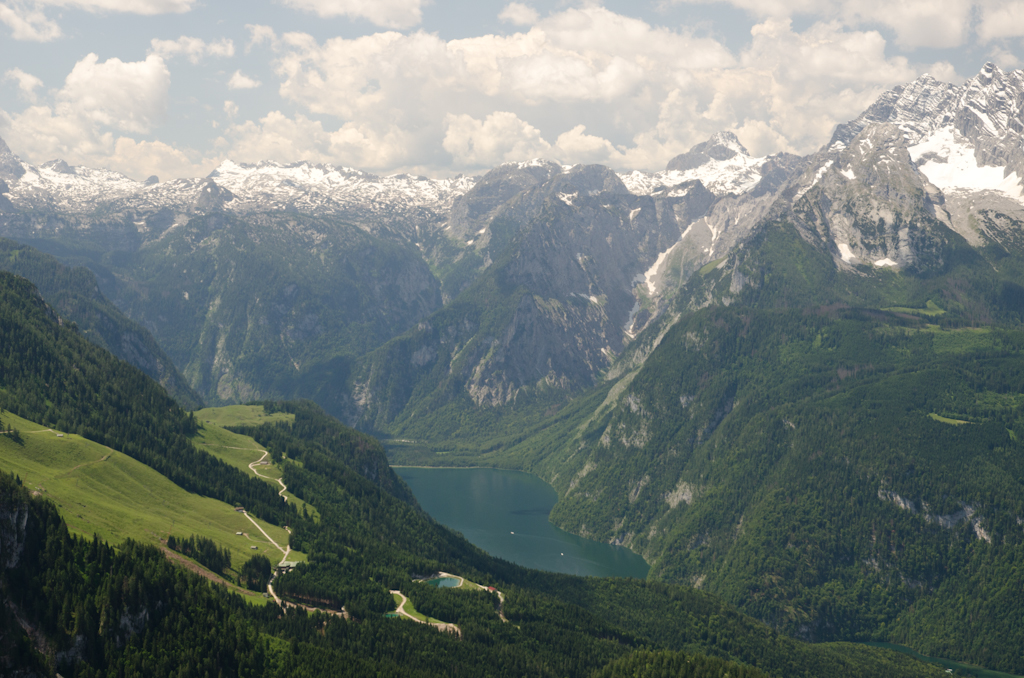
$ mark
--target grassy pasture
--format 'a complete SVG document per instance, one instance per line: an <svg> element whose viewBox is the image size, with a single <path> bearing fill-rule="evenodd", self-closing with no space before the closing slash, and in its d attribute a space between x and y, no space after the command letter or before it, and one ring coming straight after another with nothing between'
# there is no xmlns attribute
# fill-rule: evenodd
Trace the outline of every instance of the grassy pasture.
<svg viewBox="0 0 1024 678"><path fill-rule="evenodd" d="M195 411L195 418L202 423L210 423L220 427L232 426L244 424L249 425L260 425L266 423L272 423L280 421L294 422L295 414L281 412L270 414L266 414L262 405L233 405L224 407L208 408Z"/></svg>
<svg viewBox="0 0 1024 678"><path fill-rule="evenodd" d="M170 534L186 537L194 534L207 537L230 550L234 571L255 554L263 554L276 563L282 555L245 516L228 504L187 492L147 466L119 452L72 434L59 434L5 411L3 421L21 432L22 443L0 436L0 469L19 474L26 488L54 501L72 532L90 537L94 534L115 545L127 538L158 545ZM289 541L284 529L254 518L273 539L283 546ZM291 552L289 560L305 560L304 554Z"/></svg>

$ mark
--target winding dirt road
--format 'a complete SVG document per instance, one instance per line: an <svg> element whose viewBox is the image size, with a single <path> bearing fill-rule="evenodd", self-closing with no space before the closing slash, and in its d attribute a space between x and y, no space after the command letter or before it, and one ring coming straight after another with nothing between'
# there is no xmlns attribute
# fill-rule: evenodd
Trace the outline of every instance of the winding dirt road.
<svg viewBox="0 0 1024 678"><path fill-rule="evenodd" d="M418 623L423 623L438 629L438 630L453 633L461 637L462 635L461 629L457 625L443 622L428 622L417 618L405 610L405 605L409 602L407 597L399 590L390 590L391 594L399 596L401 599L396 611L399 615L404 616Z"/></svg>
<svg viewBox="0 0 1024 678"><path fill-rule="evenodd" d="M275 479L258 473L258 472L254 467L262 464L269 452L264 450L262 457L249 465L249 469L257 476L266 480L271 480L277 482L283 488L279 491L279 495L287 502L288 498L283 495L288 489L281 479ZM231 448L234 449L243 449L241 448Z"/></svg>
<svg viewBox="0 0 1024 678"><path fill-rule="evenodd" d="M256 527L267 539L272 545L282 552L283 556L281 562L286 561L290 552L290 544L282 548L244 509L242 512ZM287 487L282 480L268 477L258 473L254 468L265 460L269 452L263 449L263 455L257 460L248 465L249 469L257 476L266 480L273 480L280 484L282 488L278 494L287 502L287 497L284 497ZM273 596L273 590L269 591ZM243 448L231 448L234 449L245 449ZM275 595L275 600L278 600Z"/></svg>

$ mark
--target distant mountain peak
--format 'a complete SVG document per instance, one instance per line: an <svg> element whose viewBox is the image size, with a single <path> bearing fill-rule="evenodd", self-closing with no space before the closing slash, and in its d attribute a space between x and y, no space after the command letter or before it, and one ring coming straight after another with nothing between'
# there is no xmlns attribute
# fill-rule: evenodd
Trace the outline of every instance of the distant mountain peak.
<svg viewBox="0 0 1024 678"><path fill-rule="evenodd" d="M19 159L15 156L2 138L0 138L0 179L5 179L9 181L13 181L18 179L25 174L25 170Z"/></svg>
<svg viewBox="0 0 1024 678"><path fill-rule="evenodd" d="M55 159L42 164L41 167L57 173L64 174L73 175L77 174L76 170L65 161L62 159Z"/></svg>
<svg viewBox="0 0 1024 678"><path fill-rule="evenodd" d="M706 141L695 145L688 151L670 160L665 171L654 173L634 172L619 175L629 190L637 194L664 194L678 189L685 190L684 185L693 181L699 181L714 194L720 196L729 194L738 195L754 189L762 178L761 170L768 158L751 156L733 132L723 131L713 135Z"/></svg>
<svg viewBox="0 0 1024 678"><path fill-rule="evenodd" d="M749 153L733 132L725 131L720 131L711 136L708 140L694 146L687 152L679 155L669 161L666 168L669 171L679 171L683 172L701 167L711 161L723 161L730 160L738 155L749 157Z"/></svg>

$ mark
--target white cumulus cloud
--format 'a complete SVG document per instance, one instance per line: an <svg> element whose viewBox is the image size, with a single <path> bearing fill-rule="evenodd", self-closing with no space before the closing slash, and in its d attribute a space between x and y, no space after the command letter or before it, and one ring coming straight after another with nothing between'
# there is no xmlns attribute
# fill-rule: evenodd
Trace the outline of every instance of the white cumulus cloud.
<svg viewBox="0 0 1024 678"><path fill-rule="evenodd" d="M61 28L46 12L46 8L72 8L92 12L118 12L145 15L188 12L195 4L196 0L3 0L0 4L0 21L10 27L14 40L42 42L51 41L63 35Z"/></svg>
<svg viewBox="0 0 1024 678"><path fill-rule="evenodd" d="M13 39L21 41L46 42L54 40L62 35L60 27L45 15L37 5L31 5L14 0L10 2L0 2L0 21L10 27Z"/></svg>
<svg viewBox="0 0 1024 678"><path fill-rule="evenodd" d="M890 27L896 34L898 43L909 48L923 47L940 48L956 47L964 44L969 35L971 15L974 3L970 0L902 0L896 3L889 0L846 0L841 7L841 14L848 23L854 26L875 23Z"/></svg>
<svg viewBox="0 0 1024 678"><path fill-rule="evenodd" d="M6 71L4 78L5 81L14 81L17 83L21 96L29 102L34 103L38 100L35 90L43 85L42 80L18 68L13 68Z"/></svg>
<svg viewBox="0 0 1024 678"><path fill-rule="evenodd" d="M711 4L722 2L744 10L760 19L805 16L821 22L828 22L838 19L842 20L847 28L856 29L879 25L887 27L895 33L897 43L906 48L928 47L933 48L947 48L960 46L967 41L971 33L972 15L979 3L974 0L902 0L898 3L887 0L671 0L676 3ZM1006 4L1000 1L993 4Z"/></svg>
<svg viewBox="0 0 1024 678"><path fill-rule="evenodd" d="M354 166L358 168L375 167L396 167L404 162L410 139L402 130L395 128L379 131L363 125L348 123L333 131L325 130L320 122L299 114L291 118L279 111L274 111L258 121L248 121L230 126L216 144L225 155L242 162L256 162L266 159L287 163L301 160Z"/></svg>
<svg viewBox="0 0 1024 678"><path fill-rule="evenodd" d="M981 20L977 28L978 38L984 42L1006 38L1014 38L1024 36L1024 0L1012 0L1008 2L986 2L982 7Z"/></svg>
<svg viewBox="0 0 1024 678"><path fill-rule="evenodd" d="M453 156L457 164L465 166L488 166L511 161L522 161L545 155L552 147L543 139L539 130L520 119L513 112L499 111L489 115L482 121L467 115L448 115L446 119L446 131L442 144L444 149Z"/></svg>
<svg viewBox="0 0 1024 678"><path fill-rule="evenodd" d="M102 63L96 54L89 54L74 66L58 96L57 108L61 115L82 117L93 122L127 132L144 133L150 131L166 112L170 74L162 58L156 54L138 62L123 62L115 57Z"/></svg>
<svg viewBox="0 0 1024 678"><path fill-rule="evenodd" d="M321 42L304 33L277 34L267 27L250 27L254 44L270 46L282 97L320 119L323 135L330 135L331 122L358 140L338 162L356 164L352 158L396 159L396 166L429 166L471 170L508 159L545 155L566 163L601 162L624 168L659 169L672 157L720 130L734 130L754 152L811 152L826 141L835 125L856 116L887 88L911 80L922 73L904 57L886 55L887 40L876 30L851 30L839 19L816 23L798 32L787 18L769 18L754 26L748 47L735 54L713 39L650 24L594 5L555 12L519 32L446 41L435 34L382 32L351 39L335 38ZM375 153L365 151L371 140L394 139L398 134L407 145ZM246 139L269 129L266 120L250 129ZM326 158L342 147L330 136L330 150L322 148ZM937 64L940 73L956 76L949 64ZM389 169L388 165L371 165L377 171Z"/></svg>
<svg viewBox="0 0 1024 678"><path fill-rule="evenodd" d="M244 106L219 98L207 103L216 120L216 155L246 162L268 159L290 162L305 159L383 172L412 171L437 175L482 170L497 163L543 156L565 163L601 163L623 169L661 170L669 159L721 130L733 130L753 153L812 152L828 140L835 125L857 116L886 89L912 80L926 71L953 83L960 78L951 63L914 64L892 47L893 33L872 16L880 10L873 0L836 0L827 6L827 18L809 23L789 18L806 10L799 1L775 0L774 11L754 24L746 47L732 51L716 40L684 29L659 26L590 3L540 16L524 1L506 4L501 16L521 27L509 33L448 40L435 33L387 31L323 40L301 32L279 33L269 26L249 25L248 59L268 58L273 74L258 80L233 67L218 78L233 90L257 88L271 114L247 115ZM25 72L7 74L31 106L18 113L0 111L0 132L19 143L18 152L35 162L61 156L74 163L141 169L147 151L166 169L202 163L204 155L185 150L179 157L152 139L166 113L170 78L165 61L172 58L201 59L234 55L234 43L186 37L154 41L144 62L82 58L59 90L47 92ZM309 2L301 7L326 16L356 16L359 2ZM925 8L912 2L889 18L891 24L929 16ZM963 39L949 24L926 24L940 41ZM990 52L1004 64L1015 58L996 41ZM910 44L917 34L907 27L900 38ZM951 0L944 7L955 16L962 6ZM421 2L404 5L419 10Z"/></svg>
<svg viewBox="0 0 1024 678"><path fill-rule="evenodd" d="M233 57L235 52L233 41L225 38L217 41L207 42L199 38L186 36L182 36L175 40L151 39L151 52L158 55L165 59L169 59L180 55L186 57L192 64L198 64L205 56L224 57Z"/></svg>
<svg viewBox="0 0 1024 678"><path fill-rule="evenodd" d="M260 81L254 79L241 73L241 70L236 70L228 81L227 85L229 89L253 89L258 87L261 85Z"/></svg>
<svg viewBox="0 0 1024 678"><path fill-rule="evenodd" d="M325 18L341 16L367 20L378 26L389 28L409 28L421 23L423 0L278 0L284 5L313 13Z"/></svg>
<svg viewBox="0 0 1024 678"><path fill-rule="evenodd" d="M125 134L144 134L154 129L165 118L170 77L163 59L157 55L150 55L144 61L124 62L115 58L101 62L96 54L89 54L76 64L66 78L63 87L52 95L52 101L31 106L16 114L0 113L0 134L18 145L18 153L28 161L36 163L60 157L73 164L107 167L128 173L155 174L158 165L164 174L179 176L186 166L194 169L183 153L162 142L137 142ZM147 156L151 157L154 169L141 171Z"/></svg>
<svg viewBox="0 0 1024 678"><path fill-rule="evenodd" d="M525 26L531 25L537 22L539 18L537 11L525 4L520 2L510 2L502 11L499 15L500 20L516 25Z"/></svg>

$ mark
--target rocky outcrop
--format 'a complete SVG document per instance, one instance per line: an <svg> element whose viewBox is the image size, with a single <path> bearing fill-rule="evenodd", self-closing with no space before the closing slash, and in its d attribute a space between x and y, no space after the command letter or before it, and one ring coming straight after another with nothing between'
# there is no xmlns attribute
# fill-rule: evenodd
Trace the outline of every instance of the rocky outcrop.
<svg viewBox="0 0 1024 678"><path fill-rule="evenodd" d="M18 566L24 548L26 535L26 528L29 515L28 505L15 498L3 496L0 500L0 566L4 569L11 569Z"/></svg>

